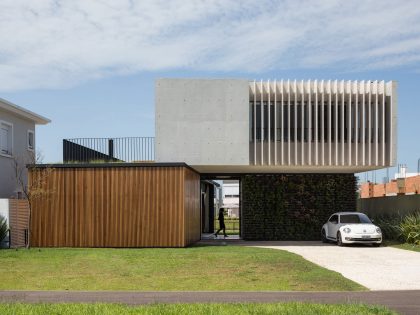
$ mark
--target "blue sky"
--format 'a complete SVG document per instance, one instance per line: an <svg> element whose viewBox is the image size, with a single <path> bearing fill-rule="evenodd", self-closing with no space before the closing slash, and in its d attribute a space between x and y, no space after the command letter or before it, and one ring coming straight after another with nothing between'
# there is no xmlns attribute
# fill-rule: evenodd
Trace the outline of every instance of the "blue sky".
<svg viewBox="0 0 420 315"><path fill-rule="evenodd" d="M398 162L407 164L410 171L415 171L420 154L420 110L418 94L420 87L420 6L418 1L264 1L155 1L85 1L81 0L65 1L26 1L2 0L0 6L0 97L41 114L51 119L52 124L37 128L38 147L43 151L45 163L61 161L61 142L62 138L87 137L154 136L154 79L162 77L236 77L251 79L297 79L398 80L399 108L399 123ZM382 173L376 174L378 180L382 178Z"/></svg>

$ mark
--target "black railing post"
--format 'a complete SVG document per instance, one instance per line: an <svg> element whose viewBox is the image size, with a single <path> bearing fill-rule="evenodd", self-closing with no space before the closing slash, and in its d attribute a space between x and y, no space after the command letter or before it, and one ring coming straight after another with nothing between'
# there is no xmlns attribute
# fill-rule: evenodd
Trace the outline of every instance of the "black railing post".
<svg viewBox="0 0 420 315"><path fill-rule="evenodd" d="M114 158L114 143L113 139L108 139L108 159L112 161Z"/></svg>
<svg viewBox="0 0 420 315"><path fill-rule="evenodd" d="M64 139L63 140L63 162L65 163L69 162L70 158L71 160L70 155L68 141Z"/></svg>

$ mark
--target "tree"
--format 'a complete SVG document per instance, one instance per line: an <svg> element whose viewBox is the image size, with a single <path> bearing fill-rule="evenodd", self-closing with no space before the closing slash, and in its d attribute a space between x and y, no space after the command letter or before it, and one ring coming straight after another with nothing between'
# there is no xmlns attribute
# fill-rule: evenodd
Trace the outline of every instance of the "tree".
<svg viewBox="0 0 420 315"><path fill-rule="evenodd" d="M49 167L49 166L41 168L33 168L31 177L28 180L28 169L42 163L43 157L40 153L28 152L28 154L24 156L14 156L12 160L13 174L18 191L18 197L22 197L26 199L28 203L28 241L25 248L30 248L31 240L32 210L33 205L36 200L41 198L45 198L53 192L46 187L46 181L53 171L53 168Z"/></svg>

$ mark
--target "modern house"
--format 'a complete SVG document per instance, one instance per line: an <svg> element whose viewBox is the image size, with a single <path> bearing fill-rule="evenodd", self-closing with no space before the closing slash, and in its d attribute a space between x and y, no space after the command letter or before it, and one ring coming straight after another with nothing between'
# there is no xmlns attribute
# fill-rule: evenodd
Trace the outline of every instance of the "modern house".
<svg viewBox="0 0 420 315"><path fill-rule="evenodd" d="M12 162L13 158L17 158L23 163L29 163L31 160L31 155L35 154L36 140L36 125L43 125L48 124L50 120L42 116L14 104L3 99L0 99L0 198L6 198L15 197L19 192L13 172Z"/></svg>
<svg viewBox="0 0 420 315"><path fill-rule="evenodd" d="M205 80L183 79L160 79L156 85L156 162L183 161L202 173L356 173L386 167L394 164L396 160L396 119L397 103L395 82L361 81L285 81L249 82L245 80Z"/></svg>
<svg viewBox="0 0 420 315"><path fill-rule="evenodd" d="M110 139L105 142L73 139L64 141L64 160L87 162L96 158L109 162L101 164L88 163L56 165L49 184L55 187L57 199L46 198L35 205L34 217L35 243L40 246L163 246L186 246L200 239L201 232L211 232L215 208L212 189L208 185L213 180L239 180L240 236L247 240L287 240L318 239L321 226L332 212L354 211L356 207L356 184L355 173L392 166L396 162L397 105L396 82L372 81L251 81L236 79L160 79L156 81L155 99L156 139ZM33 175L47 165L31 168Z"/></svg>

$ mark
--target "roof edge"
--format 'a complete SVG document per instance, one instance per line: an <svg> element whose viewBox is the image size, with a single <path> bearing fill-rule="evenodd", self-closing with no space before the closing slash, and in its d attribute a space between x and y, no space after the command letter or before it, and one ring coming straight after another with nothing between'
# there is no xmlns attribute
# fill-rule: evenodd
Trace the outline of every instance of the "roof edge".
<svg viewBox="0 0 420 315"><path fill-rule="evenodd" d="M89 163L86 162L82 163L68 163L36 164L29 164L25 166L29 169L46 168L55 168L59 169L64 168L74 168L72 169L81 168L83 169L88 168L118 168L141 167L148 167L152 168L167 167L179 167L186 168L200 174L200 173L189 165L183 162L170 162L166 163L160 162L122 162L100 163Z"/></svg>
<svg viewBox="0 0 420 315"><path fill-rule="evenodd" d="M21 117L28 119L35 122L36 124L41 125L45 125L51 122L51 120L45 117L19 106L8 101L4 99L0 98L0 108L18 115Z"/></svg>

